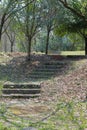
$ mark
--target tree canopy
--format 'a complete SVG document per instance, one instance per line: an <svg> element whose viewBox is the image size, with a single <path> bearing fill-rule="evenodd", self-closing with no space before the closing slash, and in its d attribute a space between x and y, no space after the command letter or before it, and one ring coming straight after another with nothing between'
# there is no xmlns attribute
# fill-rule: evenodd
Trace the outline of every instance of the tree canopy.
<svg viewBox="0 0 87 130"><path fill-rule="evenodd" d="M53 47L54 49L53 45L55 42L55 41L52 40L52 38L56 40L56 42L55 46L56 44L58 47L60 42L57 43L57 41L61 41L64 46L66 45L62 42L64 41L63 39L66 39L68 45L68 38L70 35L71 40L69 41L74 41L71 36L72 34L76 35L76 37L80 37L79 36L84 39L85 43L85 54L87 54L87 2L84 0L20 0L22 1L14 0L2 0L0 3L0 42L1 40L2 34L6 34L7 37L11 43L12 47L13 45L13 41L15 42L17 42L18 47L22 48L23 47L28 53L28 59L30 59L30 55L32 50L32 46L38 44L37 41L41 43L39 44L42 45L41 40L41 39L39 36L39 34L43 36L45 51L46 54L48 54L48 49ZM43 34L41 34L45 32L45 39ZM63 40L57 40L57 38L55 37L58 37L58 39L62 39ZM51 45L53 46L51 47L50 47ZM15 41L14 40L15 37ZM71 46L71 42L70 43Z"/></svg>

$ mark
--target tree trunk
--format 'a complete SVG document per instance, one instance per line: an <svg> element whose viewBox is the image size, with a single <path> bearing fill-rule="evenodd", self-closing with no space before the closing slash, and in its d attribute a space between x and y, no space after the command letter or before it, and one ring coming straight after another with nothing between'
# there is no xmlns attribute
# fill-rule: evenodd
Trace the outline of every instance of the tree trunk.
<svg viewBox="0 0 87 130"><path fill-rule="evenodd" d="M2 34L1 32L2 32L0 28L0 42L1 42L1 38Z"/></svg>
<svg viewBox="0 0 87 130"><path fill-rule="evenodd" d="M50 30L47 30L47 34L46 45L46 50L45 54L47 55L48 54L48 50L49 42Z"/></svg>
<svg viewBox="0 0 87 130"><path fill-rule="evenodd" d="M5 21L6 13L4 13L1 19L0 28L0 43L1 41L2 31Z"/></svg>
<svg viewBox="0 0 87 130"><path fill-rule="evenodd" d="M11 46L11 54L13 51L13 45L14 43L12 41Z"/></svg>
<svg viewBox="0 0 87 130"><path fill-rule="evenodd" d="M87 37L85 37L85 55L87 55Z"/></svg>
<svg viewBox="0 0 87 130"><path fill-rule="evenodd" d="M28 39L28 55L27 60L30 61L31 59L31 44L32 38L30 36Z"/></svg>

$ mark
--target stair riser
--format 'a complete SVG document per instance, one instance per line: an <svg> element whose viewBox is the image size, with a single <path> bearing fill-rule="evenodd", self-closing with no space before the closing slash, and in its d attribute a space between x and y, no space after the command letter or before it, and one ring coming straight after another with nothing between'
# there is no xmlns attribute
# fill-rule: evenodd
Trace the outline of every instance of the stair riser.
<svg viewBox="0 0 87 130"><path fill-rule="evenodd" d="M41 85L37 83L38 84L31 84L33 83L25 84L27 83L21 84L23 83L17 84L17 83L15 84L4 84L2 92L4 94L1 96L9 98L32 98L40 96L39 94L41 93ZM28 76L29 78L29 80L43 80L52 79L50 78L55 77L56 72L60 73L62 69L62 68L66 67L67 63L66 65L64 61L64 63L62 62L58 62L52 61L52 63L48 61L46 62L44 62L43 65L37 67L32 71L34 72L30 72Z"/></svg>
<svg viewBox="0 0 87 130"><path fill-rule="evenodd" d="M18 85L14 84L14 85L9 84L5 84L3 87L3 88L10 89L10 88L13 89L18 88L22 89L23 88L28 89L26 88L31 89L38 89L42 87L39 85Z"/></svg>
<svg viewBox="0 0 87 130"><path fill-rule="evenodd" d="M39 79L37 78L42 79L47 79L55 76L52 75L48 76L43 75L45 76L41 75L30 75L29 78L34 78Z"/></svg>
<svg viewBox="0 0 87 130"><path fill-rule="evenodd" d="M33 75L37 76L35 75L40 76L51 76L55 74L56 73L44 73L46 72L41 73L37 72L39 73L31 73L31 75Z"/></svg>
<svg viewBox="0 0 87 130"><path fill-rule="evenodd" d="M59 66L61 67L55 66L45 66L37 68L38 70L41 69L59 69L65 67L63 66L64 67Z"/></svg>
<svg viewBox="0 0 87 130"><path fill-rule="evenodd" d="M30 98L35 98L41 96L39 95L23 95L25 94L21 95L12 95L8 94L10 95L2 95L2 97L7 98L21 98L25 99Z"/></svg>
<svg viewBox="0 0 87 130"><path fill-rule="evenodd" d="M58 69L48 69L44 68L46 69L41 69L33 71L36 73L37 72L38 73L42 72L42 73L46 72L47 73L52 73L50 72L55 73L57 70ZM58 70L58 71L59 71L60 70Z"/></svg>
<svg viewBox="0 0 87 130"><path fill-rule="evenodd" d="M48 65L46 64L42 66L47 66L52 67L50 66L56 67L60 67L58 68L63 67L66 65L64 64L52 64Z"/></svg>
<svg viewBox="0 0 87 130"><path fill-rule="evenodd" d="M3 94L37 94L41 92L41 90L2 90Z"/></svg>
<svg viewBox="0 0 87 130"><path fill-rule="evenodd" d="M44 64L49 64L47 65L54 64L58 64L59 65L66 64L68 62L58 61L46 61L48 62L44 62Z"/></svg>

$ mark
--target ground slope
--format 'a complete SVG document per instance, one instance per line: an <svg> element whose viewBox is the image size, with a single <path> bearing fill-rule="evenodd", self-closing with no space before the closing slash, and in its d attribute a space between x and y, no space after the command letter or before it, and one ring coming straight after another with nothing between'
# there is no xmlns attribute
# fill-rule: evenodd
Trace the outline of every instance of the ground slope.
<svg viewBox="0 0 87 130"><path fill-rule="evenodd" d="M28 73L29 73L34 69L39 66L43 65L44 62L63 62L64 64L67 63L67 65L62 67L61 71L59 70L55 75L55 76L49 79L41 81L41 89L42 87L41 95L40 97L27 99L18 99L4 98L0 99L0 103L5 103L8 109L6 110L11 112L14 115L25 118L30 115L29 119L34 121L43 119L45 117L55 109L56 104L60 101L68 102L73 100L76 101L81 101L81 102L86 100L87 92L87 58L83 56L83 57L71 57L51 56L51 57L44 55L32 55L32 59L31 62L27 62L26 59L26 54L23 54L17 53L15 54L1 55L1 56L3 60L1 61L0 65L0 69L2 73L1 77L0 75L0 80L4 82L6 81L6 80L10 82L18 82L22 81L24 82L28 82L29 76L28 78ZM11 116L7 114L7 118L11 121L14 120L10 117ZM7 77L7 79L6 78L4 79L5 74ZM20 77L18 80L18 75L20 75ZM7 59L4 60L4 57L5 58ZM13 78L12 76L13 74Z"/></svg>

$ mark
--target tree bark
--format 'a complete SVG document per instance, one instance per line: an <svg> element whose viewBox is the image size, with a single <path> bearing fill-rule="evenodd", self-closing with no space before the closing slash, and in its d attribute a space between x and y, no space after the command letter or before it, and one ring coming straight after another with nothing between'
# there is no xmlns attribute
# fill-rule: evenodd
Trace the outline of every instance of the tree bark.
<svg viewBox="0 0 87 130"><path fill-rule="evenodd" d="M45 53L47 56L48 52L49 42L50 30L48 28L47 32L47 36L46 43L46 51Z"/></svg>
<svg viewBox="0 0 87 130"><path fill-rule="evenodd" d="M85 37L85 55L87 55L87 37Z"/></svg>
<svg viewBox="0 0 87 130"><path fill-rule="evenodd" d="M1 42L2 30L4 25L6 14L7 13L4 13L1 19L0 28L0 40Z"/></svg>
<svg viewBox="0 0 87 130"><path fill-rule="evenodd" d="M13 44L15 43L11 43L11 54L13 51Z"/></svg>
<svg viewBox="0 0 87 130"><path fill-rule="evenodd" d="M30 36L28 39L28 55L27 60L30 61L31 59L31 44L32 38Z"/></svg>
<svg viewBox="0 0 87 130"><path fill-rule="evenodd" d="M1 38L2 34L1 32L2 32L0 28L0 42L1 42Z"/></svg>

